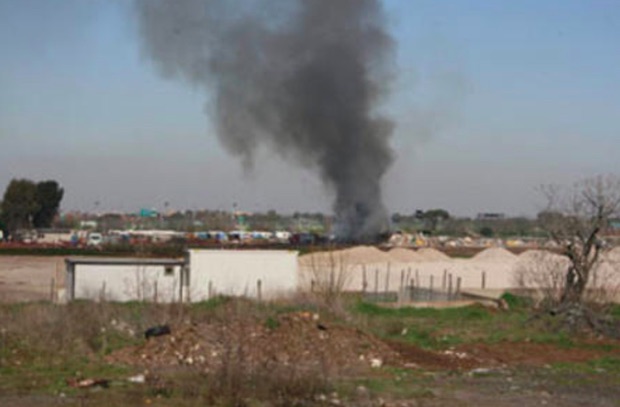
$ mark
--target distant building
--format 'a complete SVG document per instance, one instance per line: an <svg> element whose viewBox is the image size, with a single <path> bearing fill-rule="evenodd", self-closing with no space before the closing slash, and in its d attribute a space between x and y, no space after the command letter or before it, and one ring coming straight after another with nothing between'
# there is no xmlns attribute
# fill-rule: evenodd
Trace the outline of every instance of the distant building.
<svg viewBox="0 0 620 407"><path fill-rule="evenodd" d="M37 243L46 244L57 244L70 243L73 235L72 231L68 229L37 229Z"/></svg>
<svg viewBox="0 0 620 407"><path fill-rule="evenodd" d="M493 213L490 212L486 213L478 213L477 217L475 218L478 220L502 220L506 218L506 215L503 213Z"/></svg>

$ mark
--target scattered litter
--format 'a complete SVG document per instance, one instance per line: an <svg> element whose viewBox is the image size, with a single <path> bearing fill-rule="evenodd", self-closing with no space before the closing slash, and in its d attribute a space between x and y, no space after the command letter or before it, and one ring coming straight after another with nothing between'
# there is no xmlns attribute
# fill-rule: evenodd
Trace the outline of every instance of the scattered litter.
<svg viewBox="0 0 620 407"><path fill-rule="evenodd" d="M145 383L146 379L145 375L143 374L137 374L139 375L131 376L126 380L132 383Z"/></svg>
<svg viewBox="0 0 620 407"><path fill-rule="evenodd" d="M325 368L334 373L345 373L366 370L373 366L400 362L400 356L385 343L357 329L337 324L317 323L315 314L308 312L293 312L274 317L277 321L274 327L266 327L263 319L238 314L211 321L191 324L187 323L171 326L174 335L155 336L141 345L119 349L106 357L109 362L145 367L190 366L206 371L216 371L224 365L231 354L238 355L243 361L245 369L269 369L277 367L294 365L300 368Z"/></svg>
<svg viewBox="0 0 620 407"><path fill-rule="evenodd" d="M382 360L377 358L373 358L372 360L371 358L371 367L374 368L379 368L383 365L383 361Z"/></svg>
<svg viewBox="0 0 620 407"><path fill-rule="evenodd" d="M167 325L158 325L160 326L155 326L150 328L145 331L144 335L146 339L171 334L171 330L169 326Z"/></svg>
<svg viewBox="0 0 620 407"><path fill-rule="evenodd" d="M469 374L473 376L479 376L488 375L492 373L493 371L493 369L489 368L475 368L470 371Z"/></svg>
<svg viewBox="0 0 620 407"><path fill-rule="evenodd" d="M100 387L105 388L109 387L109 381L106 379L99 379L87 378L85 379L71 378L66 380L67 385L74 388L85 388Z"/></svg>
<svg viewBox="0 0 620 407"><path fill-rule="evenodd" d="M460 352L452 350L446 350L442 353L445 354L445 355L455 357L459 359L464 359L469 357L469 355L468 354L464 352Z"/></svg>

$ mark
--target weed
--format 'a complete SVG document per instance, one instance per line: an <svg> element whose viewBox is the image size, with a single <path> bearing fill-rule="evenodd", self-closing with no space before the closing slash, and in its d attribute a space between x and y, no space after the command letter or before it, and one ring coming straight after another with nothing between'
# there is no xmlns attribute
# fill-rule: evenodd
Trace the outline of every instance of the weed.
<svg viewBox="0 0 620 407"><path fill-rule="evenodd" d="M527 297L515 295L510 293L504 293L501 297L511 309L521 309L530 308L533 304L532 299Z"/></svg>
<svg viewBox="0 0 620 407"><path fill-rule="evenodd" d="M265 327L268 329L273 330L277 329L280 325L280 322L275 318L270 316L266 319L265 323Z"/></svg>

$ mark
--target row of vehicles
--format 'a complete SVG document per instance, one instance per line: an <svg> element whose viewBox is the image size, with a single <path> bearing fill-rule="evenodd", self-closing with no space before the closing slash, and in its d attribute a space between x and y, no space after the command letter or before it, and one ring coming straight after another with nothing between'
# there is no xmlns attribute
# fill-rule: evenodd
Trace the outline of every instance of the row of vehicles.
<svg viewBox="0 0 620 407"><path fill-rule="evenodd" d="M111 230L106 233L82 230L24 230L14 234L11 240L12 243L52 246L95 247L107 245L149 243L153 244L172 243L207 244L259 244L266 243L281 244L310 245L326 242L330 239L314 233L294 233L287 231L253 231L235 230L227 232L219 230L188 232L183 232L167 230Z"/></svg>

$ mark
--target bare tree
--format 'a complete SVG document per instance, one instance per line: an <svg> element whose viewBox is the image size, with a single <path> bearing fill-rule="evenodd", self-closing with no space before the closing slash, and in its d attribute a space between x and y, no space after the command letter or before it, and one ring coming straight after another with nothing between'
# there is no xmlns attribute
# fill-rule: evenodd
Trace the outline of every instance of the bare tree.
<svg viewBox="0 0 620 407"><path fill-rule="evenodd" d="M311 293L316 301L317 299L320 305L325 306L335 312L341 312L343 308L342 303L343 296L349 283L351 282L355 265L348 260L347 255L340 251L328 250L330 251L317 253L308 256L308 262L306 263L304 277L309 280Z"/></svg>
<svg viewBox="0 0 620 407"><path fill-rule="evenodd" d="M547 209L539 215L539 220L542 226L569 261L559 297L560 305L566 308L582 304L585 292L604 251L610 248L601 237L611 218L619 214L620 206L620 177L610 175L591 178L586 179L575 184L572 188L566 189L555 187L547 187L541 188L547 199Z"/></svg>

